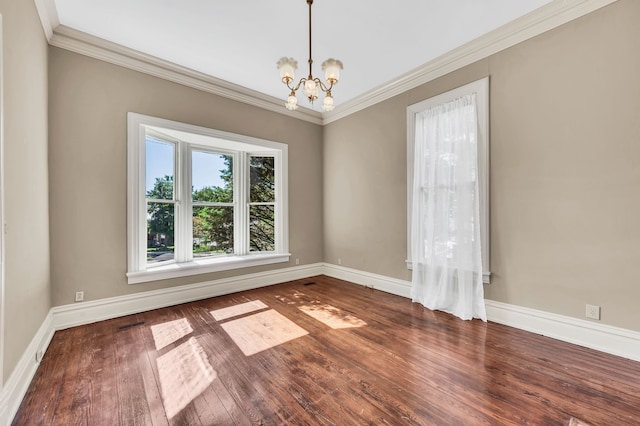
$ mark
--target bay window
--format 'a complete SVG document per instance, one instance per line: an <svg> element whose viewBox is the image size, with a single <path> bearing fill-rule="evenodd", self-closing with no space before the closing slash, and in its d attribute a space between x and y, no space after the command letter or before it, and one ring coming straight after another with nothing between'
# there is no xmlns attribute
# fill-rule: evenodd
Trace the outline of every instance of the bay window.
<svg viewBox="0 0 640 426"><path fill-rule="evenodd" d="M288 261L287 187L287 145L132 113L128 114L128 283L134 283Z"/></svg>

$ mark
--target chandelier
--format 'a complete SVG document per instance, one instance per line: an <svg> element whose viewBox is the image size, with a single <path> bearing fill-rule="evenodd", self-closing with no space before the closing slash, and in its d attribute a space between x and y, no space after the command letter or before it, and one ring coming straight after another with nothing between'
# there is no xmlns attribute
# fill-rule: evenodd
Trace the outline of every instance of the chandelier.
<svg viewBox="0 0 640 426"><path fill-rule="evenodd" d="M277 63L282 81L290 90L289 96L285 105L288 110L296 110L298 107L298 102L296 96L296 92L302 85L304 94L312 104L318 97L320 90L326 94L323 104L323 111L331 111L334 107L333 98L331 92L334 85L338 83L340 70L344 68L341 61L332 58L328 59L322 63L322 69L325 74L326 82L321 81L318 77L314 78L312 74L312 63L311 22L311 11L313 0L306 0L309 7L309 76L301 79L294 87L295 71L297 68L297 62L292 58L283 57Z"/></svg>

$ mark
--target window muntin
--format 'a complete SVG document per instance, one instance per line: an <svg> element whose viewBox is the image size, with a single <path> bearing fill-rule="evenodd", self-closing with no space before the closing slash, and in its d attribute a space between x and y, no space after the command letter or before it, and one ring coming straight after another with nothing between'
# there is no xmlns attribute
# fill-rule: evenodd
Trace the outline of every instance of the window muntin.
<svg viewBox="0 0 640 426"><path fill-rule="evenodd" d="M264 264L288 261L287 172L287 145L136 114L129 113L128 184L128 282L133 283Z"/></svg>
<svg viewBox="0 0 640 426"><path fill-rule="evenodd" d="M411 217L413 198L414 148L415 141L416 119L417 115L432 107L448 102L465 95L472 93L476 93L478 120L478 176L480 215L480 230L482 245L482 257L483 279L485 283L490 282L490 255L489 202L489 78L487 77L458 88L407 107L407 211L408 215L407 224L407 267L412 270L411 235ZM456 244L455 240L442 243L441 249L447 251L447 256L453 258ZM475 184L474 177L476 171L470 170L468 183L463 180L461 184ZM433 188L433 190L445 191L449 188ZM455 161L454 157L446 159L450 161Z"/></svg>
<svg viewBox="0 0 640 426"><path fill-rule="evenodd" d="M275 252L275 217L276 213L275 184L275 158L271 156L259 155L250 155L249 160L249 249L252 252Z"/></svg>
<svg viewBox="0 0 640 426"><path fill-rule="evenodd" d="M146 168L146 179L145 183L147 222L147 252L146 259L148 265L174 261L175 197L174 177L175 173L175 143L164 141L149 135L145 138Z"/></svg>
<svg viewBox="0 0 640 426"><path fill-rule="evenodd" d="M192 217L192 256L196 258L234 254L235 207L233 186L234 180L233 170L234 156L210 151L191 149L191 195Z"/></svg>

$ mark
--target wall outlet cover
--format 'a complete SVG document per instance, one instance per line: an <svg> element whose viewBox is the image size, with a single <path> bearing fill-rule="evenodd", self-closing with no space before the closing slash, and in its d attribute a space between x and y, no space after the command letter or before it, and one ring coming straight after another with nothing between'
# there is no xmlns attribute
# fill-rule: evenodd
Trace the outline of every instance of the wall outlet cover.
<svg viewBox="0 0 640 426"><path fill-rule="evenodd" d="M587 304L586 307L586 317L591 319L600 320L600 306Z"/></svg>

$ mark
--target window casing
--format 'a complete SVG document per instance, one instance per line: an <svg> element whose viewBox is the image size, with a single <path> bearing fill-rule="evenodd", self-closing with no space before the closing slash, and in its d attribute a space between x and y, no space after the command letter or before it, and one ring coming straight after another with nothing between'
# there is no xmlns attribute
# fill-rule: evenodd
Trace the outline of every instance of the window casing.
<svg viewBox="0 0 640 426"><path fill-rule="evenodd" d="M479 202L480 210L480 230L482 249L483 282L490 283L490 232L489 225L490 221L489 212L489 77L476 81L412 105L407 108L407 226L407 267L412 270L411 237L411 219L413 191L414 155L416 115L432 107L452 101L465 95L475 93L478 113L478 173L480 198Z"/></svg>
<svg viewBox="0 0 640 426"><path fill-rule="evenodd" d="M142 115L129 112L128 120L128 283L135 283L288 261L287 145Z"/></svg>

